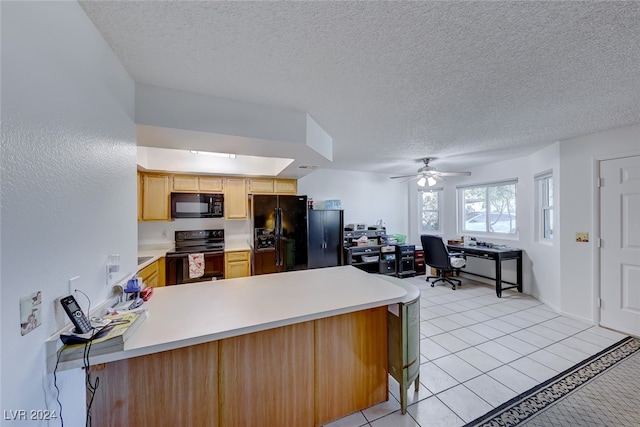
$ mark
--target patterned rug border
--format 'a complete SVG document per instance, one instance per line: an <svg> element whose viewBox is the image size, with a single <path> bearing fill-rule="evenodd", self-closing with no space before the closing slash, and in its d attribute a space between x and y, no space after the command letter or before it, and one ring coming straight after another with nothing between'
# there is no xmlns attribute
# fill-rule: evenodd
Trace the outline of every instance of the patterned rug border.
<svg viewBox="0 0 640 427"><path fill-rule="evenodd" d="M529 418L566 395L576 388L589 381L631 355L640 350L640 339L629 336L557 375L508 401L489 412L466 424L465 427L483 426L488 427L507 427L514 426Z"/></svg>

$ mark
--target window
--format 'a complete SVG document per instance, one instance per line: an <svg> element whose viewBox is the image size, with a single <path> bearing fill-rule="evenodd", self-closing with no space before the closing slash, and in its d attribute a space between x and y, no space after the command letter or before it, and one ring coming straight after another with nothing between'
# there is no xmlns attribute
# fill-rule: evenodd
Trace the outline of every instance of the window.
<svg viewBox="0 0 640 427"><path fill-rule="evenodd" d="M517 234L516 209L516 192L517 180L511 180L502 182L458 188L460 228L461 232L513 234Z"/></svg>
<svg viewBox="0 0 640 427"><path fill-rule="evenodd" d="M552 172L549 171L535 176L537 196L537 206L536 210L537 222L537 234L540 241L549 241L553 240L553 179Z"/></svg>
<svg viewBox="0 0 640 427"><path fill-rule="evenodd" d="M442 231L441 224L441 214L440 210L442 189L419 190L419 198L420 224L419 226L420 234L425 233L433 233Z"/></svg>

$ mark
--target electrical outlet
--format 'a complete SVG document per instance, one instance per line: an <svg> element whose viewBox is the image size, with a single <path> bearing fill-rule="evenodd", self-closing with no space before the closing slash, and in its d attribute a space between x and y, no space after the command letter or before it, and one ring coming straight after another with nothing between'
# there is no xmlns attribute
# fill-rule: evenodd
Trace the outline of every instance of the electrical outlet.
<svg viewBox="0 0 640 427"><path fill-rule="evenodd" d="M70 278L68 283L69 285L68 290L68 294L66 295L72 295L76 288L77 290L80 276L76 276L71 278Z"/></svg>

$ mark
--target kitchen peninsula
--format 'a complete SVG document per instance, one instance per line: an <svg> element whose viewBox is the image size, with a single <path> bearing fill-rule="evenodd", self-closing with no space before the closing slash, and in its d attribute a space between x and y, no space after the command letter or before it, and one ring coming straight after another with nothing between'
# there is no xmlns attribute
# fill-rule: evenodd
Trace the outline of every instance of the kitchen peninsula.
<svg viewBox="0 0 640 427"><path fill-rule="evenodd" d="M94 425L204 425L208 426L265 425L318 426L386 400L388 391L387 354L387 305L402 301L407 290L351 266L342 266L190 284L156 289L155 296L143 306L149 311L149 317L125 344L124 351L91 357L92 374L100 377L100 384L93 402L92 417ZM69 362L64 368L79 367Z"/></svg>

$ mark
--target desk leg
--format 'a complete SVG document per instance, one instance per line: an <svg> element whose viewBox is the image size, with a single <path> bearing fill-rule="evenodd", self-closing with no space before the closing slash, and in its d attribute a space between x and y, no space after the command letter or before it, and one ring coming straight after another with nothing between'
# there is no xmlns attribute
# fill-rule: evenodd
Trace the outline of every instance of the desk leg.
<svg viewBox="0 0 640 427"><path fill-rule="evenodd" d="M522 263L523 265L522 255L520 255L517 259L517 288L520 293L524 292L523 291L523 284Z"/></svg>
<svg viewBox="0 0 640 427"><path fill-rule="evenodd" d="M501 282L501 274L502 260L500 255L498 255L495 260L496 278L496 293L498 298L500 298L502 289Z"/></svg>

